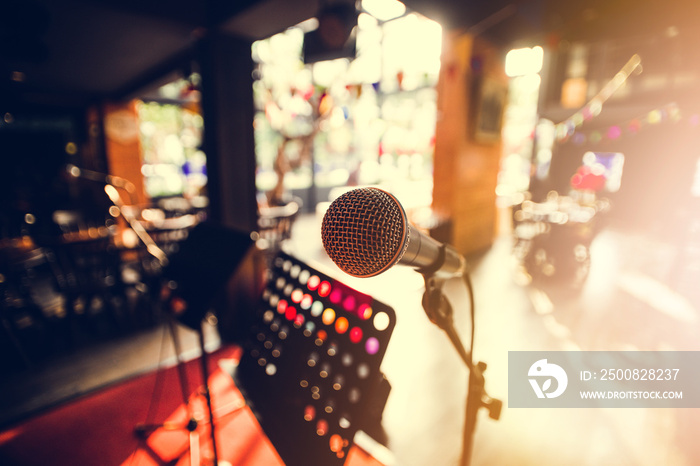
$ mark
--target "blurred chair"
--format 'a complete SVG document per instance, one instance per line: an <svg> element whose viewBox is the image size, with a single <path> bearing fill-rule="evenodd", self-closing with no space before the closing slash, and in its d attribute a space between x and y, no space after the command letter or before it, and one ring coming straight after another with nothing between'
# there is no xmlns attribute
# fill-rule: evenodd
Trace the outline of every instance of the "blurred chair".
<svg viewBox="0 0 700 466"><path fill-rule="evenodd" d="M38 247L25 238L9 241L0 241L0 320L3 336L0 340L0 371L5 372L30 368L42 357L42 353L50 350L51 336L49 331L56 317L62 314L63 302L56 289L52 273L52 255L46 249Z"/></svg>
<svg viewBox="0 0 700 466"><path fill-rule="evenodd" d="M258 231L261 240L265 242L266 249L273 252L279 250L283 241L291 237L292 228L300 209L301 203L300 199L295 199L282 206L269 206L263 205L259 206Z"/></svg>

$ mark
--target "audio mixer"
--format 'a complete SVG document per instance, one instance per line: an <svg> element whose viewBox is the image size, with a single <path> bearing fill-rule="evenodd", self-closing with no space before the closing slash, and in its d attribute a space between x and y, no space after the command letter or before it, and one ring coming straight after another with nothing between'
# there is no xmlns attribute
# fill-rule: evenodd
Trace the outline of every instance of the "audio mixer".
<svg viewBox="0 0 700 466"><path fill-rule="evenodd" d="M377 404L375 398L382 390L383 377L380 368L396 319L394 309L327 276L288 254L281 252L271 260L260 304L252 318L252 324L235 377L238 384L265 432L283 460L288 465L340 465L344 463L356 432L381 415L384 403Z"/></svg>

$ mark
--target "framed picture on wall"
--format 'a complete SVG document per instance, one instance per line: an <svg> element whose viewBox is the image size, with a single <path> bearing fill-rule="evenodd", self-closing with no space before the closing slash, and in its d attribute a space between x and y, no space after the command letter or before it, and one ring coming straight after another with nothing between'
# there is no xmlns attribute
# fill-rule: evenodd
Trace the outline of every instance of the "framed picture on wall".
<svg viewBox="0 0 700 466"><path fill-rule="evenodd" d="M475 87L473 129L474 140L479 143L496 143L500 141L504 110L506 105L507 95L507 88L506 84L485 75L478 80Z"/></svg>

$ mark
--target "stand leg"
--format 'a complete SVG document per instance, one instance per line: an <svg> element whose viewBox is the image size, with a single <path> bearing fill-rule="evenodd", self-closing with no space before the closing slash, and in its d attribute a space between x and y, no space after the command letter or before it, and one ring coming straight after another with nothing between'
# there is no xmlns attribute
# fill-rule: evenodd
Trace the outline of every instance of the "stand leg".
<svg viewBox="0 0 700 466"><path fill-rule="evenodd" d="M189 407L189 385L185 367L184 368L184 363L181 359L182 350L177 332L177 325L174 317L168 315L168 325L177 361L176 365L180 387L184 403ZM191 418L193 417L191 412L189 412Z"/></svg>
<svg viewBox="0 0 700 466"><path fill-rule="evenodd" d="M464 431L463 453L462 466L470 465L473 441L473 436L475 431L478 411L481 408L486 408L490 418L494 420L499 420L502 408L502 401L490 397L485 390L485 385L484 372L487 366L484 362L478 362L470 371Z"/></svg>
<svg viewBox="0 0 700 466"><path fill-rule="evenodd" d="M200 466L199 441L199 436L197 432L198 427L198 423L192 411L192 407L189 398L189 382L184 361L182 361L182 352L175 318L169 314L167 323L174 349L177 362L176 367L178 375L178 379L184 403L187 408L189 420L185 426L177 425L173 423L149 424L137 424L134 429L136 434L144 439L154 431L160 428L164 428L169 430L186 429L189 433L190 466Z"/></svg>
<svg viewBox="0 0 700 466"><path fill-rule="evenodd" d="M160 428L172 430L183 429L189 432L190 466L200 466L201 460L199 428L201 422L207 422L202 419L198 420L192 410L189 393L190 386L188 380L185 364L181 357L182 352L175 318L170 315L167 323L176 353L178 378L184 402L188 410L189 420L185 426L173 423L149 424L140 424L135 427L135 433L140 437L145 439L154 431ZM216 436L215 415L213 409L209 384L210 373L209 368L209 356L206 350L203 322L196 328L201 352L200 361L200 366L203 382L200 390L206 401L208 413L208 421L210 425L210 434L212 445L214 466L219 466L219 460ZM223 416L241 411L245 404L236 403L231 406L219 408L224 411ZM230 464L222 461L222 465Z"/></svg>
<svg viewBox="0 0 700 466"><path fill-rule="evenodd" d="M476 427L477 415L479 407L481 407L481 397L483 390L483 377L475 370L471 370L469 374L468 392L467 396L465 422L463 433L463 437L462 466L468 466L471 462L473 442L473 438Z"/></svg>
<svg viewBox="0 0 700 466"><path fill-rule="evenodd" d="M189 435L190 462L190 466L200 466L200 442L199 435L196 429L194 430L190 430Z"/></svg>
<svg viewBox="0 0 700 466"><path fill-rule="evenodd" d="M453 313L450 303L442 293L442 288L444 281L431 277L425 277L426 289L423 298L423 306L430 320L445 332L469 371L468 394L467 392L465 421L463 431L463 438L461 466L468 466L471 460L473 437L475 431L478 411L482 407L487 409L491 418L495 420L499 418L502 405L501 401L490 398L486 393L483 373L486 368L486 364L482 362L473 365L471 349L467 350L464 346L454 326L453 319ZM471 296L471 283L467 281L472 311L473 312L473 300ZM474 323L472 319L472 338Z"/></svg>
<svg viewBox="0 0 700 466"><path fill-rule="evenodd" d="M203 382L203 393L206 400L209 415L210 431L214 460L214 465L218 466L218 455L216 438L214 417L208 381L209 381L208 355L206 351L204 334L202 324L198 328L198 334L201 352L201 359L200 357Z"/></svg>

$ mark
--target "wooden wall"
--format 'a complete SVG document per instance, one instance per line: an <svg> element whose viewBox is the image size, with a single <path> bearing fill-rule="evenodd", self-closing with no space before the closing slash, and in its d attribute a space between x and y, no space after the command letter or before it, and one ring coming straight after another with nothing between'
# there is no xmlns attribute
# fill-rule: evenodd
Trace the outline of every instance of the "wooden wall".
<svg viewBox="0 0 700 466"><path fill-rule="evenodd" d="M499 50L480 39L466 34L453 33L446 34L443 44L442 68L438 84L438 116L434 162L433 210L448 228L447 238L439 238L448 242L464 255L489 248L495 237L497 216L495 192L501 154L500 130L493 123L500 125L507 86L507 78L503 69L503 58Z"/></svg>
<svg viewBox="0 0 700 466"><path fill-rule="evenodd" d="M149 204L149 197L146 193L143 176L141 172L142 162L142 153L139 129L139 120L134 101L126 103L111 103L105 105L104 116L105 150L107 159L109 174L123 178L131 182L135 187L135 191L132 195L134 202L143 206ZM124 197L125 202L128 202L128 197ZM121 193L122 197L127 193Z"/></svg>

